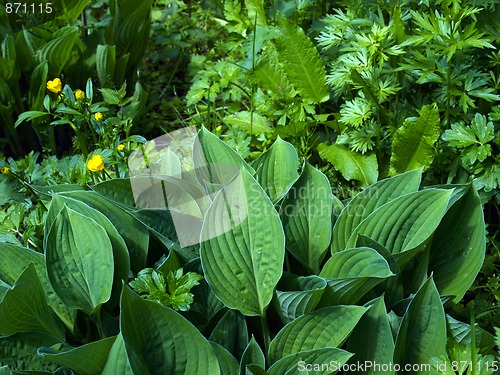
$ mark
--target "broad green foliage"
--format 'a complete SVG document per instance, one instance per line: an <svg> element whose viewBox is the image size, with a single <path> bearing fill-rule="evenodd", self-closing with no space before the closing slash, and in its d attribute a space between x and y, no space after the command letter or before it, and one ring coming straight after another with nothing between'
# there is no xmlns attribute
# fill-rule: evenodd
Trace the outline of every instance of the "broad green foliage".
<svg viewBox="0 0 500 375"><path fill-rule="evenodd" d="M476 345L481 352L480 364L492 364L493 336L477 328L473 341L469 325L446 317L443 302L452 305L460 301L479 271L484 259L484 222L479 196L473 185L430 186L419 191L422 169L413 170L372 184L344 204L334 196L325 174L306 162L300 170L295 148L280 138L250 166L207 129L201 129L192 142L193 161L186 163L185 153L160 148L144 173L129 179L109 179L87 191L70 186L41 190L48 208L42 242L45 253L0 241L0 316L0 365L3 371L29 370L96 374L314 374L349 373L344 366L366 361L401 364L426 364L447 363L465 356L459 352L467 345ZM190 246L181 245L189 233ZM368 374L380 374L374 368Z"/></svg>

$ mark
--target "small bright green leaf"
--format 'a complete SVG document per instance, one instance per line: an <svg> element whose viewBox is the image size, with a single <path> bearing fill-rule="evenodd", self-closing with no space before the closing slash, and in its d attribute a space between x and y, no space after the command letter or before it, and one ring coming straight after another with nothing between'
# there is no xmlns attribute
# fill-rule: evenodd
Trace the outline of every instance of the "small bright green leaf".
<svg viewBox="0 0 500 375"><path fill-rule="evenodd" d="M230 126L244 131L250 134L265 134L271 132L272 129L270 123L266 118L259 114L255 112L243 111L239 111L241 112L234 113L223 118L223 121Z"/></svg>
<svg viewBox="0 0 500 375"><path fill-rule="evenodd" d="M89 313L110 298L113 280L113 254L111 242L104 228L91 219L65 207L60 212L49 231L47 244L45 252L47 272L52 285L59 296L68 306L81 309Z"/></svg>
<svg viewBox="0 0 500 375"><path fill-rule="evenodd" d="M272 203L265 192L247 171L243 171L217 194L205 217L202 230L201 259L205 276L207 281L215 293L228 307L237 309L245 315L256 315L263 316L267 306L271 300L274 289L282 273L285 240L282 226L278 215Z"/></svg>
<svg viewBox="0 0 500 375"><path fill-rule="evenodd" d="M110 351L115 341L116 337L111 337L83 345L66 351L60 352L49 347L42 347L37 351L39 355L63 366L69 368L80 375L97 375L101 373L105 365Z"/></svg>
<svg viewBox="0 0 500 375"><path fill-rule="evenodd" d="M354 179L361 182L365 186L371 185L377 181L378 177L378 162L375 154L363 155L350 150L344 146L339 144L328 145L323 143L318 145L317 149L321 158L331 163L336 170L340 171L345 179L350 180Z"/></svg>
<svg viewBox="0 0 500 375"><path fill-rule="evenodd" d="M132 371L129 364L126 353L125 346L121 332L120 332L116 338L109 352L109 354L104 367L102 371L102 375L133 375Z"/></svg>
<svg viewBox="0 0 500 375"><path fill-rule="evenodd" d="M62 325L54 318L52 309L48 306L41 282L37 275L34 264L30 263L23 272L12 288L4 296L0 304L0 334L8 335L23 332L42 332L47 334L64 340L64 331Z"/></svg>
<svg viewBox="0 0 500 375"><path fill-rule="evenodd" d="M286 247L294 256L315 273L319 272L319 266L326 252L331 240L333 197L329 181L325 175L306 162L302 174L288 192L282 204L280 209L286 240Z"/></svg>
<svg viewBox="0 0 500 375"><path fill-rule="evenodd" d="M249 342L247 325L244 317L238 312L234 310L228 310L218 322L208 339L220 345L230 352L235 358L240 359L242 356Z"/></svg>
<svg viewBox="0 0 500 375"><path fill-rule="evenodd" d="M406 364L424 364L429 363L431 357L435 357L446 356L446 323L444 311L439 294L431 276L422 286L412 300L403 318L396 340L394 356L394 362L399 364L403 367ZM426 374L429 372L421 371L414 371L415 374Z"/></svg>
<svg viewBox="0 0 500 375"><path fill-rule="evenodd" d="M439 110L437 104L423 106L421 110L419 119L414 122L407 120L401 128L397 129L393 136L391 156L391 166L390 173L393 175L422 167L426 169L430 166L435 156L434 145L441 135Z"/></svg>
<svg viewBox="0 0 500 375"><path fill-rule="evenodd" d="M121 314L120 319L123 338L127 354L133 373L138 374L162 375L167 374L204 375L209 374L220 375L219 366L214 351L208 342L194 326L178 313L155 302L145 300L134 293L128 287L124 287L121 302Z"/></svg>
<svg viewBox="0 0 500 375"><path fill-rule="evenodd" d="M370 308L367 312L361 319L351 334L348 341L347 350L355 354L351 359L351 363L367 363L388 364L393 362L394 342L390 325L387 314L383 295L365 305ZM364 373L367 375L394 375L394 371L378 371L373 368L366 368ZM349 374L356 374L356 371L349 372Z"/></svg>
<svg viewBox="0 0 500 375"><path fill-rule="evenodd" d="M285 195L293 184L298 178L298 153L292 145L278 137L269 150L260 155L251 165L256 170L256 178L273 202L278 201L284 195Z"/></svg>
<svg viewBox="0 0 500 375"><path fill-rule="evenodd" d="M304 351L308 351L328 347L336 347L341 346L358 322L361 317L367 310L367 308L358 306L335 306L324 308L302 316L289 323L279 332L271 342L268 355L271 364L288 355Z"/></svg>
<svg viewBox="0 0 500 375"><path fill-rule="evenodd" d="M239 373L241 375L245 375L245 370L247 365L255 364L263 368L265 367L265 358L263 353L261 349L254 338L253 336L249 342L243 354L240 362Z"/></svg>
<svg viewBox="0 0 500 375"><path fill-rule="evenodd" d="M338 218L333 229L332 249L332 253L346 249L346 243L358 225L370 214L384 204L398 197L409 193L418 191L421 178L421 170L419 169L379 181L365 189L352 198Z"/></svg>

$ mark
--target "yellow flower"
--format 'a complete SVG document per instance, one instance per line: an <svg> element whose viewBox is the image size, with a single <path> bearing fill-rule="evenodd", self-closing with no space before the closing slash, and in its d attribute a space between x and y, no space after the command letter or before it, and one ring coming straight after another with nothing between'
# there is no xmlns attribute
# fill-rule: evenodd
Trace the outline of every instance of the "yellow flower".
<svg viewBox="0 0 500 375"><path fill-rule="evenodd" d="M104 168L105 167L104 162L102 156L98 155L94 155L87 163L87 167L91 172L95 172L102 171Z"/></svg>
<svg viewBox="0 0 500 375"><path fill-rule="evenodd" d="M100 112L96 112L94 115L95 120L98 121L102 121L104 117L102 113Z"/></svg>
<svg viewBox="0 0 500 375"><path fill-rule="evenodd" d="M6 175L9 174L10 170L10 168L6 166L5 166L1 168L0 171L1 173Z"/></svg>
<svg viewBox="0 0 500 375"><path fill-rule="evenodd" d="M60 79L61 78L55 78L54 80L50 80L47 82L47 86L46 86L48 90L57 94L58 93L62 91L62 83Z"/></svg>
<svg viewBox="0 0 500 375"><path fill-rule="evenodd" d="M120 152L125 150L125 145L121 144L120 143L117 147L117 150Z"/></svg>
<svg viewBox="0 0 500 375"><path fill-rule="evenodd" d="M76 90L74 94L75 94L75 98L78 100L82 100L85 99L85 93L81 90L77 89L79 90Z"/></svg>

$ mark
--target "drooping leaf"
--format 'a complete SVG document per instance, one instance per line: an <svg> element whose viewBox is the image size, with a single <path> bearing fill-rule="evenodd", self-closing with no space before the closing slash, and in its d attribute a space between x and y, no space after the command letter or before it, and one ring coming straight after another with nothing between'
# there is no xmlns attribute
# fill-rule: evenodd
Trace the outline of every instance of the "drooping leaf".
<svg viewBox="0 0 500 375"><path fill-rule="evenodd" d="M378 177L378 163L375 154L363 155L350 150L344 146L339 144L327 145L322 143L318 145L317 149L321 158L331 163L336 170L340 171L345 179L350 180L354 179L361 182L365 186L371 185L377 181Z"/></svg>
<svg viewBox="0 0 500 375"><path fill-rule="evenodd" d="M271 364L275 363L279 359L291 354L327 347L338 347L343 343L356 325L361 317L367 310L367 308L358 306L335 306L324 308L302 316L289 323L275 336L270 345L268 356Z"/></svg>
<svg viewBox="0 0 500 375"><path fill-rule="evenodd" d="M315 273L319 272L319 266L326 252L331 240L333 197L329 181L325 175L307 162L300 177L288 192L281 206L281 214L286 240L286 247L294 256Z"/></svg>
<svg viewBox="0 0 500 375"><path fill-rule="evenodd" d="M169 374L201 375L210 374L219 375L220 371L216 356L210 344L190 322L174 311L155 302L145 300L138 296L127 287L123 288L120 319L123 338L127 354L133 373L142 374L160 375Z"/></svg>
<svg viewBox="0 0 500 375"><path fill-rule="evenodd" d="M444 311L439 294L431 276L422 286L412 300L403 318L396 340L394 355L394 362L400 364L402 367L407 364L424 364L429 363L431 357L435 357L446 356L446 323ZM422 371L414 371L415 374L427 374L421 365Z"/></svg>
<svg viewBox="0 0 500 375"><path fill-rule="evenodd" d="M111 242L104 228L91 219L65 207L60 212L49 231L47 245L45 249L46 266L49 279L59 297L70 307L81 309L89 313L104 302L108 301L111 295L114 268L113 263L113 254Z"/></svg>
<svg viewBox="0 0 500 375"><path fill-rule="evenodd" d="M240 174L221 190L215 198L206 215L202 229L201 258L205 278L215 293L228 307L237 309L245 315L257 315L262 316L273 295L273 290L281 276L284 257L284 246L285 242L283 230L278 214L268 196L251 175L244 169Z"/></svg>
<svg viewBox="0 0 500 375"><path fill-rule="evenodd" d="M426 169L430 166L435 156L434 145L441 133L439 111L436 104L424 106L421 110L419 118L414 122L408 120L394 133L391 154L391 164L390 173L393 175L422 167Z"/></svg>

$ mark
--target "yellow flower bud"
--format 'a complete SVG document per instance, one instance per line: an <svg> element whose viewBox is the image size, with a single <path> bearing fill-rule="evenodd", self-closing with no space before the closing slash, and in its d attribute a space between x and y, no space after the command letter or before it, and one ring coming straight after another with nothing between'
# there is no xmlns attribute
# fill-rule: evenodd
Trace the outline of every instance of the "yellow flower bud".
<svg viewBox="0 0 500 375"><path fill-rule="evenodd" d="M6 166L5 166L1 168L0 171L1 173L6 175L10 173L10 168Z"/></svg>
<svg viewBox="0 0 500 375"><path fill-rule="evenodd" d="M75 94L75 98L78 100L82 100L85 99L85 93L81 90L77 89L79 90L76 90L74 94Z"/></svg>
<svg viewBox="0 0 500 375"><path fill-rule="evenodd" d="M95 120L98 121L102 121L104 117L102 113L100 112L96 112L94 115Z"/></svg>
<svg viewBox="0 0 500 375"><path fill-rule="evenodd" d="M102 171L104 168L105 167L103 159L101 155L94 155L87 163L87 167L91 172L95 172Z"/></svg>
<svg viewBox="0 0 500 375"><path fill-rule="evenodd" d="M125 145L121 144L120 143L117 147L117 150L120 152L125 150Z"/></svg>
<svg viewBox="0 0 500 375"><path fill-rule="evenodd" d="M60 79L61 78L54 78L56 79L50 80L48 81L46 86L48 90L57 94L58 93L62 91L62 83Z"/></svg>

